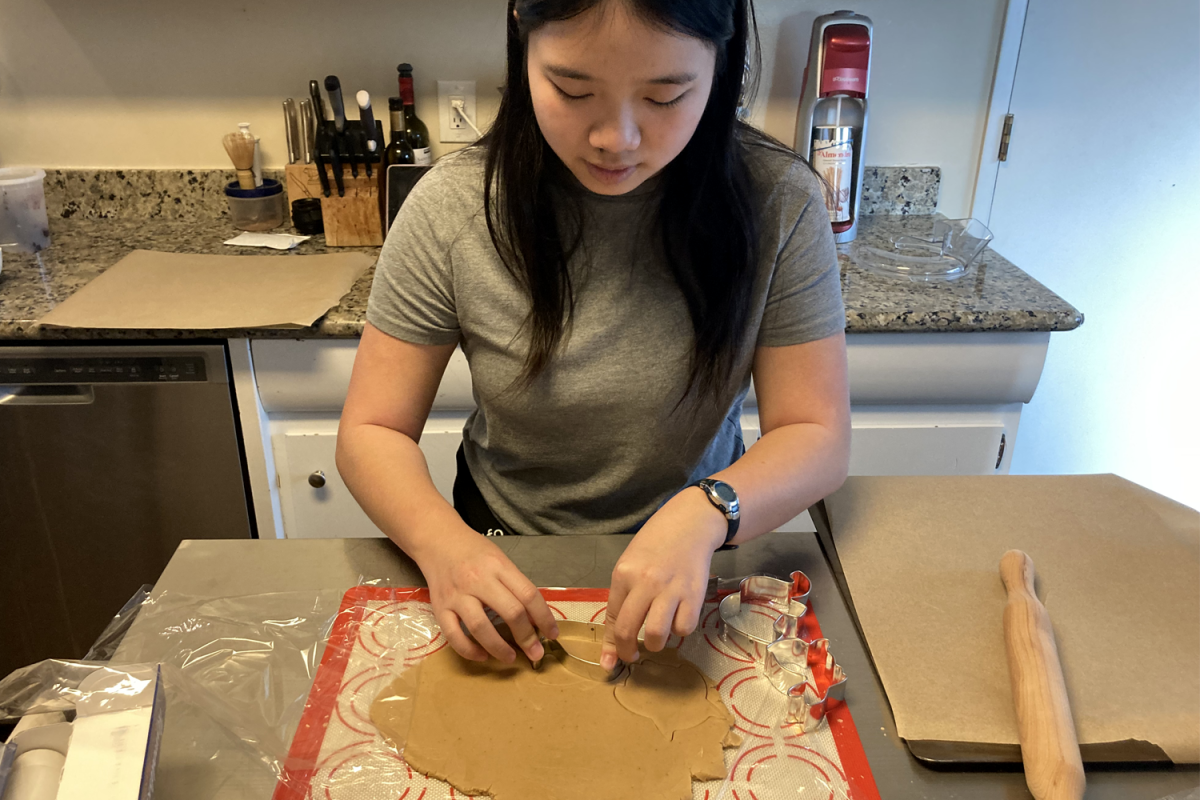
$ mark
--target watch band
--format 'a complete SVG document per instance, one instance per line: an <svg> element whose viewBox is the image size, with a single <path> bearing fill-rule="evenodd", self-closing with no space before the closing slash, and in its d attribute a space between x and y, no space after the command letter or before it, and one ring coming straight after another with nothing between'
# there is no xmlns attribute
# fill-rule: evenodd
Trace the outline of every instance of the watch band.
<svg viewBox="0 0 1200 800"><path fill-rule="evenodd" d="M736 493L728 483L712 479L701 479L690 485L702 489L712 505L724 514L727 520L727 530L723 544L713 552L719 552L737 549L738 545L729 544L737 533L740 523L740 505ZM729 496L729 501L721 497L722 491Z"/></svg>

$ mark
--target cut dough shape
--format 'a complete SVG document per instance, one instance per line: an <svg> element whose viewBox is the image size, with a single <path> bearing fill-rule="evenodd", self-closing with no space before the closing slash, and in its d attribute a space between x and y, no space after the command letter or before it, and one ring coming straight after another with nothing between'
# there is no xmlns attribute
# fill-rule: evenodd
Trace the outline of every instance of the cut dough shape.
<svg viewBox="0 0 1200 800"><path fill-rule="evenodd" d="M651 719L662 735L670 741L676 731L688 729L700 724L713 713L709 703L694 702L694 698L707 697L708 688L704 675L690 663L682 660L676 655L676 663L648 658L630 667L630 675L615 687L615 699L628 711Z"/></svg>
<svg viewBox="0 0 1200 800"><path fill-rule="evenodd" d="M538 672L521 656L510 666L493 659L471 663L445 647L396 679L371 705L371 720L414 770L447 782L466 794L489 794L495 800L597 800L636 797L646 800L690 800L693 780L714 780L726 777L723 748L739 745L733 719L711 681L675 650L643 654L616 683L603 683L570 673L559 658L547 656ZM577 653L576 641L565 648Z"/></svg>

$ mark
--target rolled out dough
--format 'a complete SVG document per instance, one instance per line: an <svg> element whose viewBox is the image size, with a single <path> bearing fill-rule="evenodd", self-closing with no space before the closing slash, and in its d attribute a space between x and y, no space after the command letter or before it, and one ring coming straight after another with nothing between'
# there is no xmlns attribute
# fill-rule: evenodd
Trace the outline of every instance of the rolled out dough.
<svg viewBox="0 0 1200 800"><path fill-rule="evenodd" d="M572 673L564 665L565 656L551 649L537 672L521 657L511 666L492 659L484 663L466 661L447 647L405 672L378 696L370 709L372 721L414 769L469 794L489 794L495 800L599 800L636 797L646 800L690 800L693 781L725 778L723 748L740 744L733 720L713 683L674 649L643 654L616 683L603 683ZM586 642L559 636L566 650L573 653L590 650Z"/></svg>

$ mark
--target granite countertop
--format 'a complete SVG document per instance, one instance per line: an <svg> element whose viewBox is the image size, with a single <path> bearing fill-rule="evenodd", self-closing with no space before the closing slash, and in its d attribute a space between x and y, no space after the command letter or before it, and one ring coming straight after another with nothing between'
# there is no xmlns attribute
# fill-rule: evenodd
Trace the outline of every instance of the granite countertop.
<svg viewBox="0 0 1200 800"><path fill-rule="evenodd" d="M340 303L310 327L202 330L80 329L41 327L36 320L134 249L188 253L286 256L359 250L377 255L378 248L327 248L319 235L286 252L225 246L222 242L238 233L226 219L184 221L169 219L89 219L51 218L52 247L37 256L6 252L0 274L0 340L262 338L351 338L361 335L374 267L363 274ZM1065 331L1081 326L1084 317L1078 310L990 248L979 263L959 280L937 283L917 282L880 276L857 268L845 253L840 254L847 333L949 331ZM933 224L931 215L878 215L862 217L859 240L886 246L890 236L907 234L926 235Z"/></svg>

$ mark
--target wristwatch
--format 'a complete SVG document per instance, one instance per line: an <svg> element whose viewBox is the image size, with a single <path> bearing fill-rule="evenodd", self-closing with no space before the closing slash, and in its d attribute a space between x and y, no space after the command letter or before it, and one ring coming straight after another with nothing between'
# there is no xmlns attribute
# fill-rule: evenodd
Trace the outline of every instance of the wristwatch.
<svg viewBox="0 0 1200 800"><path fill-rule="evenodd" d="M740 523L740 507L737 495L733 488L726 482L712 479L702 479L690 485L700 487L705 493L712 505L725 515L728 526L724 542L715 552L737 549L738 546L729 543L736 534Z"/></svg>

